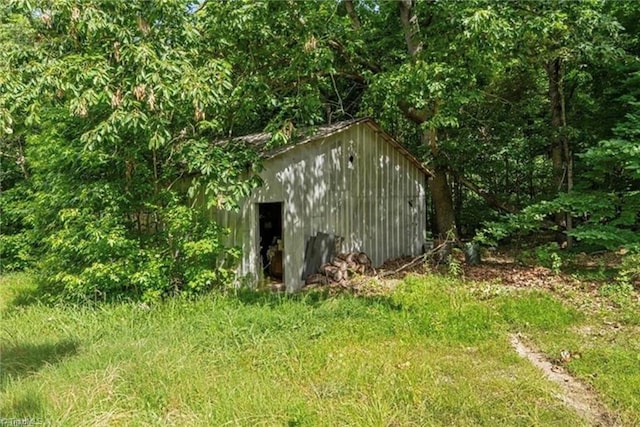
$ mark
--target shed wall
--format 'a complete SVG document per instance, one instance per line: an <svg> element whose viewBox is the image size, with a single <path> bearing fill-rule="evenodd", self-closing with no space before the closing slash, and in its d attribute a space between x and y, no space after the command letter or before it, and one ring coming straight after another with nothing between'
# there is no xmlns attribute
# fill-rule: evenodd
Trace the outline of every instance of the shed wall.
<svg viewBox="0 0 640 427"><path fill-rule="evenodd" d="M421 170L370 126L366 123L357 123L333 135L293 147L281 154L265 161L261 176L264 182L242 205L239 212L215 212L215 217L221 224L231 229L228 244L242 246L243 252L240 274L254 281L259 277L259 241L256 203L284 202L283 226L284 254L284 281L288 290L292 291L302 286L305 246L310 236L323 232L343 237L342 251L365 251L377 266L387 259L404 255L418 255L422 249L426 227L425 175Z"/></svg>

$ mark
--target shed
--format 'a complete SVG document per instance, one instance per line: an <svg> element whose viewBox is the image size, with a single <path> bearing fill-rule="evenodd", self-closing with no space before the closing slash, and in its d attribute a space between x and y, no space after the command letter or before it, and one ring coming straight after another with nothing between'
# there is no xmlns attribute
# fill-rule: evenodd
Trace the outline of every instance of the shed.
<svg viewBox="0 0 640 427"><path fill-rule="evenodd" d="M267 250L271 246L271 262L276 263L267 271L281 276L287 291L292 292L302 287L305 270L305 253L311 237L321 233L336 237L341 252L362 251L368 254L374 265L379 265L388 259L408 255L417 255L422 251L426 228L426 181L429 173L422 164L371 119L363 118L317 127L315 132L289 144L263 153L264 161L261 176L263 184L241 203L238 212L219 211L214 214L217 221L231 230L228 243L242 248L242 258L238 274L254 285L263 276ZM271 136L267 132L238 138L262 149Z"/></svg>

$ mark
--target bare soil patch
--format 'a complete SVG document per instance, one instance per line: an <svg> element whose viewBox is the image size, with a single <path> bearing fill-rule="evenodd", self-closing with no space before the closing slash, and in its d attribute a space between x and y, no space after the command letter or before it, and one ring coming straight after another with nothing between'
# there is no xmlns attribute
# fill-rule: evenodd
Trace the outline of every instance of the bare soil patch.
<svg viewBox="0 0 640 427"><path fill-rule="evenodd" d="M543 372L546 377L551 381L559 385L561 389L561 394L557 396L569 407L573 409L585 419L590 425L606 427L615 426L620 425L616 416L606 408L596 393L589 387L568 373L566 369L561 365L556 363L552 363L545 355L523 341L522 337L518 335L511 335L510 340L511 344L519 356L526 359Z"/></svg>

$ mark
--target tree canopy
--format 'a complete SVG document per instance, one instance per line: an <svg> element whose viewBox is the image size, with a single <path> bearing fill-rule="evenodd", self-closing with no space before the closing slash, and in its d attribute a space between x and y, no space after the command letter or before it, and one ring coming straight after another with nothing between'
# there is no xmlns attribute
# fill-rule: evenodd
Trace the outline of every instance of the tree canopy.
<svg viewBox="0 0 640 427"><path fill-rule="evenodd" d="M541 229L551 231L564 243L607 249L637 246L640 208L639 13L633 2L600 0L523 2L403 0L283 1L165 1L13 0L0 7L0 131L2 208L0 250L4 269L37 268L54 293L77 299L123 296L154 298L173 293L196 293L230 281L238 249L224 247L224 231L190 202L195 194L205 198L209 207L231 209L259 183L260 156L245 146L210 144L214 141L265 129L274 133L272 144L286 142L297 129L360 116L371 116L418 157L434 173L430 181L431 231L435 237L475 237L487 243Z"/></svg>

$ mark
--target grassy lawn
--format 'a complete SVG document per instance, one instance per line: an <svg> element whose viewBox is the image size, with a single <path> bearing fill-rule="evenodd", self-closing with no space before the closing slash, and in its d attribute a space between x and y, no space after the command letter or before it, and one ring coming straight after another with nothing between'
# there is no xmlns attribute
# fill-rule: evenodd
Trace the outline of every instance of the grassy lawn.
<svg viewBox="0 0 640 427"><path fill-rule="evenodd" d="M136 304L117 304L94 307L46 306L33 300L34 285L26 274L0 277L1 345L0 416L6 419L36 419L47 425L260 425L467 426L471 425L508 426L586 425L585 421L557 398L559 388L511 349L508 334L521 331L552 358L565 348L581 356L569 362L567 368L596 389L607 406L617 414L621 425L640 425L640 316L632 300L613 309L582 310L543 291L480 292L472 285L440 277L414 277L406 280L390 295L381 297L327 296L312 293L291 297L269 294L210 295L195 301L172 300L149 307Z"/></svg>

